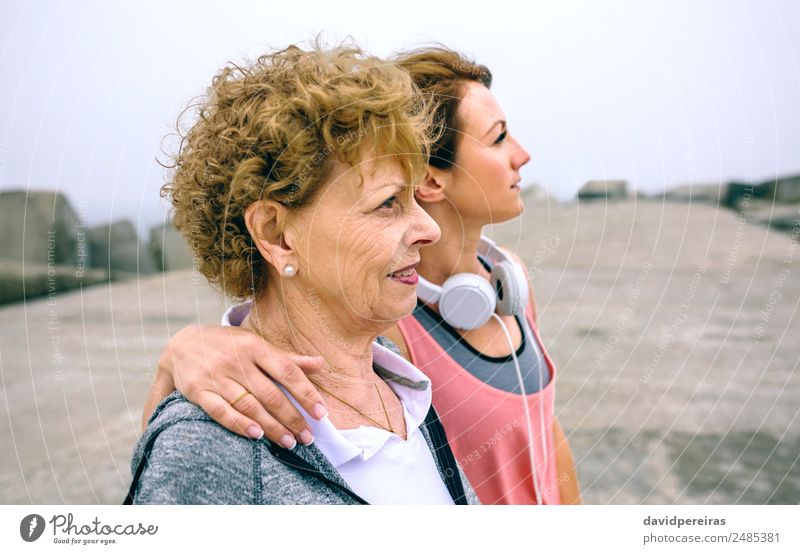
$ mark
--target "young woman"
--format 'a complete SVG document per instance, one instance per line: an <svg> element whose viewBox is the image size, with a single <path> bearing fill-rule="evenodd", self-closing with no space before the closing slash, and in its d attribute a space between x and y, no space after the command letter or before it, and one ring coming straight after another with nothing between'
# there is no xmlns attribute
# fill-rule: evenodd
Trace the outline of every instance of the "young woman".
<svg viewBox="0 0 800 554"><path fill-rule="evenodd" d="M541 343L536 324L533 289L528 282L530 293L525 315L531 332L525 333L525 321L513 315L501 315L472 330L462 330L444 321L435 302L420 302L412 314L384 333L403 355L432 379L434 404L447 433L449 443L482 503L529 504L581 503L573 459L563 432L553 414L555 370ZM491 71L444 47L433 47L399 54L393 61L409 72L421 91L435 100L440 131L431 151L427 174L416 193L416 200L441 228L441 240L420 250L421 262L401 277L415 282L417 275L438 286L461 272L488 278L496 259L486 255L480 237L484 226L514 219L524 208L520 195L520 169L531 157L509 132L505 116L491 90ZM216 409L212 413L223 426L241 434L265 432L268 438L291 449L296 437L305 445L314 440L307 422L266 375L292 392L305 411L318 419L343 406L334 399L324 398L307 380L324 362L286 352L247 332L208 326L190 326L174 336L160 358L158 375L145 410L145 420L155 404L176 387L190 400ZM219 390L231 381L269 382L251 402L233 407L220 397ZM515 364L518 359L523 374L517 377Z"/></svg>

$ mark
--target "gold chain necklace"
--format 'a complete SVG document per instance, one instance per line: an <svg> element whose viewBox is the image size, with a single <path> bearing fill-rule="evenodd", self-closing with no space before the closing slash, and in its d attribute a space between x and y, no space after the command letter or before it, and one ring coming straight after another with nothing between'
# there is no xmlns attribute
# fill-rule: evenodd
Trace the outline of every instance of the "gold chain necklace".
<svg viewBox="0 0 800 554"><path fill-rule="evenodd" d="M393 426L392 425L377 383L374 384L385 416L388 423L388 427L379 423L375 420L348 402L336 395L320 384L310 376L306 377L316 386L331 396L347 406L377 426L394 434Z"/></svg>
<svg viewBox="0 0 800 554"><path fill-rule="evenodd" d="M347 406L377 426L394 434L394 430L377 383L374 384L379 397L384 414L388 423L388 427L384 426L348 402L339 397L323 386L310 376L305 376L316 386L331 396ZM250 326L263 340L267 340L261 332L259 328L251 322Z"/></svg>

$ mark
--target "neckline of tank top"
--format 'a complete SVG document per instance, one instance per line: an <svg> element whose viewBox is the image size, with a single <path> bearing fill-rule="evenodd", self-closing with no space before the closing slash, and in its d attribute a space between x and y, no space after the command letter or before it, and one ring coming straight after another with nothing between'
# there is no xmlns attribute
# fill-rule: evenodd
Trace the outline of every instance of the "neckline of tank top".
<svg viewBox="0 0 800 554"><path fill-rule="evenodd" d="M428 306L417 299L417 309L422 309L428 314L452 336L458 342L464 345L471 354L486 362L501 364L509 362L514 359L510 352L508 355L498 357L486 355L475 348L451 326L440 317L442 316ZM521 335L521 342L515 353L518 358L521 356L528 341L518 317L514 316ZM493 266L484 256L479 253L476 254L477 259L490 274ZM534 351L534 355L538 357L538 353ZM535 350L537 346L533 345Z"/></svg>
<svg viewBox="0 0 800 554"><path fill-rule="evenodd" d="M509 362L513 360L513 356L509 353L508 355L496 357L482 353L473 346L448 323L442 319L441 315L418 299L416 312L422 310L438 324L448 332L458 343L462 345L473 355L486 362L499 364ZM522 356L528 341L522 330L519 319L516 315L515 320L520 330L521 336L521 342L515 353L518 358Z"/></svg>
<svg viewBox="0 0 800 554"><path fill-rule="evenodd" d="M535 392L530 392L525 396L530 398L541 397L547 390L553 386L555 371L555 367L551 364L535 336L533 336L533 342L537 351L533 354L538 356L543 364L544 368L547 372L547 381L543 388ZM486 382L475 375L470 370L466 370L462 373L466 378L475 382L475 383L483 386L482 390L504 397L510 394L518 397L520 393L514 393L497 387ZM464 344L479 357L485 359L490 358L474 350L466 340L460 341ZM417 309L431 310L423 304ZM450 326L445 322L441 322L445 329ZM451 354L445 351L445 354L452 358ZM447 332L452 332L449 328ZM508 359L512 359L510 355ZM437 317L439 315L434 313ZM458 362L454 362L459 365Z"/></svg>

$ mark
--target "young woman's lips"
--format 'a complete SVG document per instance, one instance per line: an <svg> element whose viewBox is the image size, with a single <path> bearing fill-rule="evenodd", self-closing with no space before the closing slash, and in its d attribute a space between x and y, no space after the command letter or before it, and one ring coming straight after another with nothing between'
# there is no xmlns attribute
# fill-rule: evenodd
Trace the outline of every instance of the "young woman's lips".
<svg viewBox="0 0 800 554"><path fill-rule="evenodd" d="M416 271L416 263L414 265L402 270L393 273L388 275L389 278L397 282L409 285L417 285L419 278L418 274Z"/></svg>

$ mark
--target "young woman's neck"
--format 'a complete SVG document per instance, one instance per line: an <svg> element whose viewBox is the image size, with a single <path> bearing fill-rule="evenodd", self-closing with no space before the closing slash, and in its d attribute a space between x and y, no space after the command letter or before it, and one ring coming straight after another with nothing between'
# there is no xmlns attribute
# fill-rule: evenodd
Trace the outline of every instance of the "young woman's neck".
<svg viewBox="0 0 800 554"><path fill-rule="evenodd" d="M468 224L447 202L438 202L433 204L426 204L425 209L439 225L441 230L441 237L438 242L420 250L421 260L417 270L420 275L432 283L440 285L449 277L458 273L467 272L482 275L486 273L483 267L477 259L477 252L483 225L477 224Z"/></svg>
<svg viewBox="0 0 800 554"><path fill-rule="evenodd" d="M375 381L375 374L372 368L372 344L378 333L371 330L353 330L351 322L341 320L321 300L313 289L303 291L300 280L282 280L269 288L266 292L255 299L250 314L242 325L255 331L271 343L289 352L312 356L322 356L328 362L321 371L314 375L315 379L327 388L342 389L370 385Z"/></svg>

